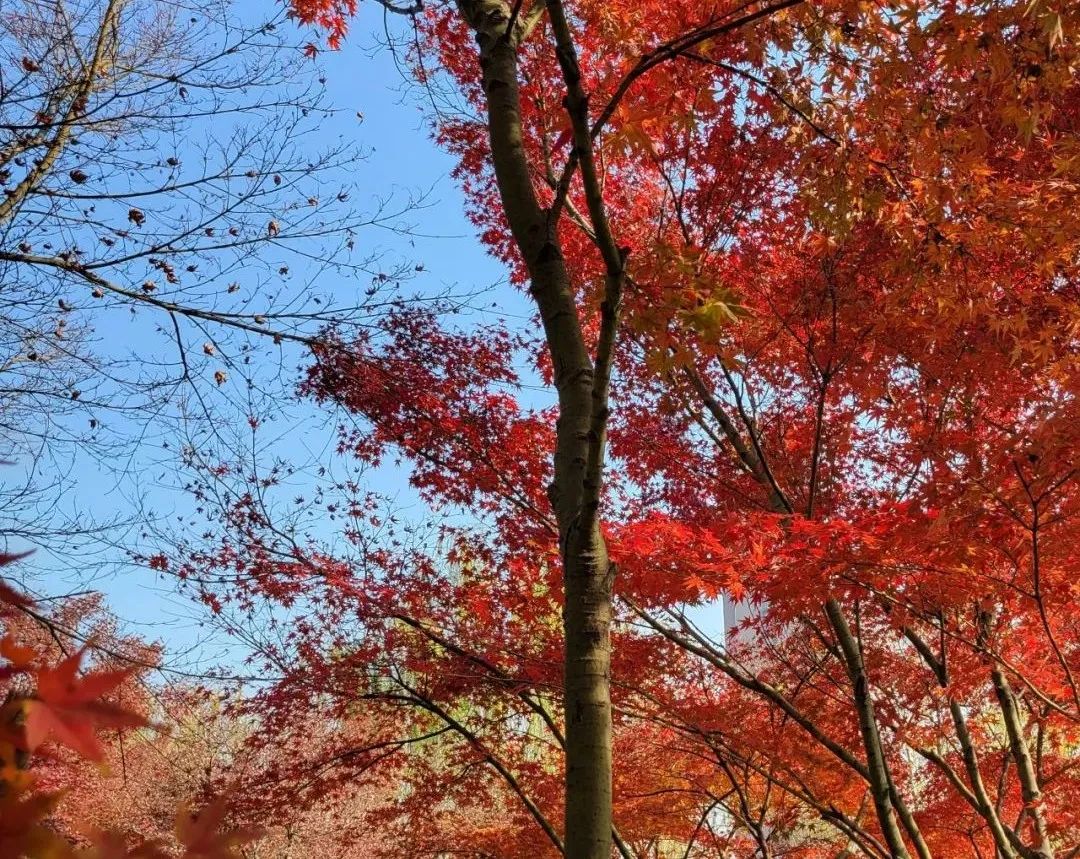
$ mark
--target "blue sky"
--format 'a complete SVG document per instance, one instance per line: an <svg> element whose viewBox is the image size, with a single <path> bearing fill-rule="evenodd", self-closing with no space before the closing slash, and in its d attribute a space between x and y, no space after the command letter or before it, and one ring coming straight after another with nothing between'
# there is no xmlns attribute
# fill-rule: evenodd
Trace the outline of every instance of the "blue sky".
<svg viewBox="0 0 1080 859"><path fill-rule="evenodd" d="M407 216L410 234L376 231L357 236L357 244L384 253L389 261L404 260L424 266L404 286L405 293L477 293L475 319L494 318L504 309L515 316L529 312L522 296L505 285L503 267L487 255L466 218L462 196L450 174L455 162L433 143L418 89L407 84L391 53L377 44L384 38L379 15L361 18L341 52L321 52L311 71L325 75L327 95L334 114L320 122L317 135L307 140L314 149L341 139L359 144L369 155L349 168L348 180L359 190L353 200L363 210L371 198L426 193L428 206ZM152 572L125 562L127 549L141 544L139 527L111 531L105 544L90 542L60 546L55 554L40 550L26 563L37 593L56 594L92 587L105 593L110 605L132 630L162 641L177 654L198 646L206 631L199 628L199 610L174 594L169 582L155 581ZM191 510L190 498L178 487L185 475L176 471L178 440L174 427L124 425L121 417L113 417L111 429L122 435L139 433L142 441L128 448L129 461L121 463L76 453L58 505L68 516L89 515L98 521L136 519L148 510L162 526ZM285 396L275 417L259 433L276 455L304 464L324 454L334 441L333 417L309 403L291 401ZM157 328L163 321L153 313L116 313L91 316L97 348L127 358L160 354L168 347ZM404 471L390 466L367 475L375 488L407 506L414 503ZM220 391L208 384L224 417L244 426L244 388L234 379ZM282 347L282 395L287 395L303 357L302 347ZM334 282L344 277L331 271L318 274L317 288L332 291L362 290L367 283ZM246 0L236 8L248 21L268 7ZM292 277L301 283L308 275L293 261ZM22 457L21 465L28 468L30 457Z"/></svg>

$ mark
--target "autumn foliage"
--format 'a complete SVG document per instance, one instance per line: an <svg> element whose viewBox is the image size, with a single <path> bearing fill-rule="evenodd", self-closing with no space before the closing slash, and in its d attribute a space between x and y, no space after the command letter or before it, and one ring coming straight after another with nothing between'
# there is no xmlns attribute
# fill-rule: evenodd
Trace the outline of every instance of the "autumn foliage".
<svg viewBox="0 0 1080 859"><path fill-rule="evenodd" d="M1080 405L1080 6L1065 2L602 2L467 0L406 10L416 26L412 60L421 83L457 94L464 108L435 116L437 141L458 158L457 174L482 241L538 306L533 320L456 327L430 306L397 305L360 335L332 328L315 345L299 394L340 412L338 454L366 469L400 461L425 509L417 525L356 479L321 482L312 509L341 528L337 541L296 526L281 501L288 473L243 462L199 463L191 487L208 527L142 559L205 605L209 616L250 647L248 665L265 680L232 710L255 725L237 792L269 814L369 788L384 855L581 856L568 846L569 726L582 718L567 682L568 568L584 544L611 595L610 662L594 690L610 714L612 815L601 823L622 859L669 856L911 859L1073 859L1080 851L1080 615ZM8 673L27 685L8 705L5 802L17 810L19 849L44 838L49 794L32 790L22 758L49 737L93 758L96 728L135 725L133 712L106 702L127 673L77 673L77 656L45 666L17 640L4 639ZM231 855L217 805L176 833L190 856ZM294 2L293 13L338 45L357 4ZM567 516L560 504L566 471L578 468L598 497ZM592 409L566 442L568 388L586 375ZM573 372L558 331L572 315L588 362ZM738 628L725 629L717 604L726 594L748 611ZM543 241L521 226L537 210L545 221ZM513 69L513 85L492 76L495 59ZM561 265L563 293L543 278ZM559 457L576 440L589 458ZM595 516L595 540L577 526Z"/></svg>

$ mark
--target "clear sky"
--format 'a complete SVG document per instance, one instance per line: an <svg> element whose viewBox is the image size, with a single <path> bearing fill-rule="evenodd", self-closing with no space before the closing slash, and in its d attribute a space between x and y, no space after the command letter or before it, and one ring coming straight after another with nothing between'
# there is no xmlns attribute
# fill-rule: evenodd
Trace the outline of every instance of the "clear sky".
<svg viewBox="0 0 1080 859"><path fill-rule="evenodd" d="M454 162L433 143L419 90L408 85L391 52L380 46L384 38L382 17L370 14L360 20L342 51L320 53L312 72L324 74L332 116L319 121L318 132L304 140L314 151L341 138L368 150L368 157L349 166L347 179L357 190L353 199L359 209L367 208L378 198L426 194L426 207L407 215L409 234L375 230L357 235L357 245L384 253L389 261L405 260L422 266L405 285L405 293L475 293L476 318L529 312L520 295L505 285L503 267L486 255L465 215L462 196L449 174ZM184 651L199 641L198 611L174 594L168 582L155 581L152 572L125 562L127 550L141 543L139 527L110 531L105 541L58 546L56 554L40 551L27 563L39 594L66 593L89 585L104 592L112 608L134 631L163 640L172 651ZM124 425L121 416L111 416L113 431L141 435L121 463L78 454L72 463L59 504L66 514L89 516L98 521L135 520L148 512L164 527L192 508L189 497L177 487L185 478L175 470L179 440L172 425ZM260 431L277 455L304 464L333 446L334 427L326 412L308 403L283 401L280 412ZM160 355L169 345L156 328L164 321L150 312L91 315L97 349L138 360ZM336 292L363 291L367 282L341 283L342 274L299 270L295 261L290 276L298 282L314 276L316 288ZM389 466L370 475L375 488L410 504L406 474ZM224 421L231 414L238 425L244 425L244 390L231 380L218 398ZM281 394L288 394L304 351L286 344L282 349ZM245 0L237 8L247 21L273 9L255 0ZM14 482L19 468L6 474ZM29 456L19 466L29 467Z"/></svg>

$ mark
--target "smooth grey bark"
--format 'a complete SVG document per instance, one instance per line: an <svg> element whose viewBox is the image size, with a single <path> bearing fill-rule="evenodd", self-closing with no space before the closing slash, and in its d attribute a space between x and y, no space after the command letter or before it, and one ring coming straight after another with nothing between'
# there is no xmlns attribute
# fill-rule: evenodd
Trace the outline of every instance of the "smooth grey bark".
<svg viewBox="0 0 1080 859"><path fill-rule="evenodd" d="M573 285L556 232L557 218L550 218L536 197L528 158L524 148L519 95L517 49L522 27L510 8L498 0L459 0L459 9L475 33L479 51L492 162L503 209L530 276L530 290L538 308L553 366L559 409L553 479L548 492L558 522L564 579L566 802L565 855L571 859L610 859L612 842L610 655L611 569L597 514L607 418L607 367L599 376L585 343L573 293ZM616 306L609 313L613 339Z"/></svg>

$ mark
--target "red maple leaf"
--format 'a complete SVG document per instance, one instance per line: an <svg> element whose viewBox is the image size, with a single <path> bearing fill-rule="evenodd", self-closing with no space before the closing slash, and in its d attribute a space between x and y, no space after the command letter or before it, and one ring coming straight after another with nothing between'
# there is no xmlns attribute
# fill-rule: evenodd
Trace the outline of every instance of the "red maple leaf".
<svg viewBox="0 0 1080 859"><path fill-rule="evenodd" d="M53 668L43 670L37 674L37 695L25 703L26 717L25 732L28 749L32 751L51 736L57 742L72 748L88 759L98 761L103 758L103 749L96 735L97 729L103 727L141 727L147 724L144 717L102 699L132 675L133 669L93 672L79 677L79 667L85 650L80 650Z"/></svg>

